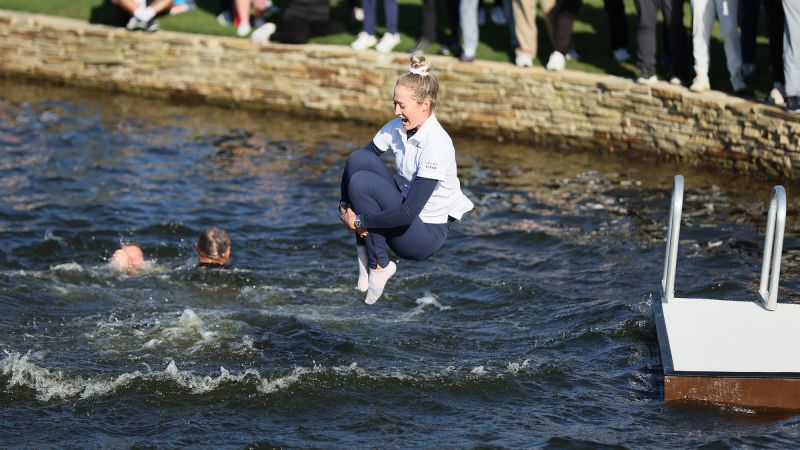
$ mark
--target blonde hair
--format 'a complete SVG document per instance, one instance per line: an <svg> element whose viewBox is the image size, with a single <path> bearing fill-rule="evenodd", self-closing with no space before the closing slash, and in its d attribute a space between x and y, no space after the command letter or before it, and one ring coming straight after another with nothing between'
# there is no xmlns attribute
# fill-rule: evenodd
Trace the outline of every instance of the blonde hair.
<svg viewBox="0 0 800 450"><path fill-rule="evenodd" d="M425 56L420 53L415 53L410 56L411 64L408 72L403 73L398 79L396 85L401 85L407 87L412 91L414 99L419 103L430 100L431 112L438 103L439 82L435 75L430 72L432 66Z"/></svg>

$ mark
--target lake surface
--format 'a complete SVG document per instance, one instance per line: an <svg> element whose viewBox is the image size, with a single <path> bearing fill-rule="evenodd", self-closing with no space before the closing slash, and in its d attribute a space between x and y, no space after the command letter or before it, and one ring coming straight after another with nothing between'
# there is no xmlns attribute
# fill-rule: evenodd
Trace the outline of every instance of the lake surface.
<svg viewBox="0 0 800 450"><path fill-rule="evenodd" d="M677 295L747 300L756 298L770 182L664 162L638 162L603 154L536 148L454 136L462 184L477 208L454 226L443 249L426 262L401 261L380 302L369 307L356 289L356 258L352 237L341 227L336 210L342 162L348 153L370 140L379 127L191 105L0 79L0 447L74 448L469 447L795 447L800 445L800 419L722 406L667 406L662 401L663 381L651 306L658 298L672 176L682 172L687 186L676 287ZM788 184L789 213L779 302L800 302L797 188ZM193 244L202 230L216 224L232 235L232 267L219 271L196 271ZM140 242L151 265L131 277L110 272L106 260L123 241Z"/></svg>

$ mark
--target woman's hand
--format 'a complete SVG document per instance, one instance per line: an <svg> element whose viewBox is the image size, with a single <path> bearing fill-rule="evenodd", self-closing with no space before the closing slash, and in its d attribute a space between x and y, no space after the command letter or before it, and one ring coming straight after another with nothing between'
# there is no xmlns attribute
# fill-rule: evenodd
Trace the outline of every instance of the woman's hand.
<svg viewBox="0 0 800 450"><path fill-rule="evenodd" d="M355 221L356 215L354 211L348 207L347 211L340 207L340 216L343 223L345 227L350 231L358 233L359 237L364 237L368 235L368 230L361 228L357 230L354 223Z"/></svg>

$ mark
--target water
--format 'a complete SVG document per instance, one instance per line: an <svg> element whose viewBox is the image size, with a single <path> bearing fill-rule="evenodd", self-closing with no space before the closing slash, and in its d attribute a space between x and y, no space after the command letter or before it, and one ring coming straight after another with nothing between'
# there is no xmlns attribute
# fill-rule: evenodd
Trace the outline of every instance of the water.
<svg viewBox="0 0 800 450"><path fill-rule="evenodd" d="M350 151L369 140L377 128L336 121L315 121L263 113L209 108L0 80L0 416L0 447L70 448L185 447L239 448L300 447L594 447L798 446L800 423L796 417L718 406L667 407L662 400L663 382L651 306L658 293L672 175L682 172L688 181L676 288L679 295L753 299L758 279L769 182L662 162L635 162L598 153L545 150L455 137L462 182L477 209L454 227L444 247L427 262L402 261L382 300L368 307L355 289L356 261L352 240L339 224L336 209L341 162ZM212 225L224 227L233 238L233 268L219 272L195 273L193 243L202 230ZM798 302L798 204L788 184L789 214L780 301ZM135 276L117 276L107 269L107 257L127 239L140 243L153 265Z"/></svg>

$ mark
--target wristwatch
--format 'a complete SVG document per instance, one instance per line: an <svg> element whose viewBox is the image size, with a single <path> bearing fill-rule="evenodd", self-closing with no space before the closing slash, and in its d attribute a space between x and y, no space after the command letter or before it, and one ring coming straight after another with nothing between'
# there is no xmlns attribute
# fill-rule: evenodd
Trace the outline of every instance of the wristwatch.
<svg viewBox="0 0 800 450"><path fill-rule="evenodd" d="M360 215L356 215L354 222L354 226L356 229L360 229L363 228Z"/></svg>

